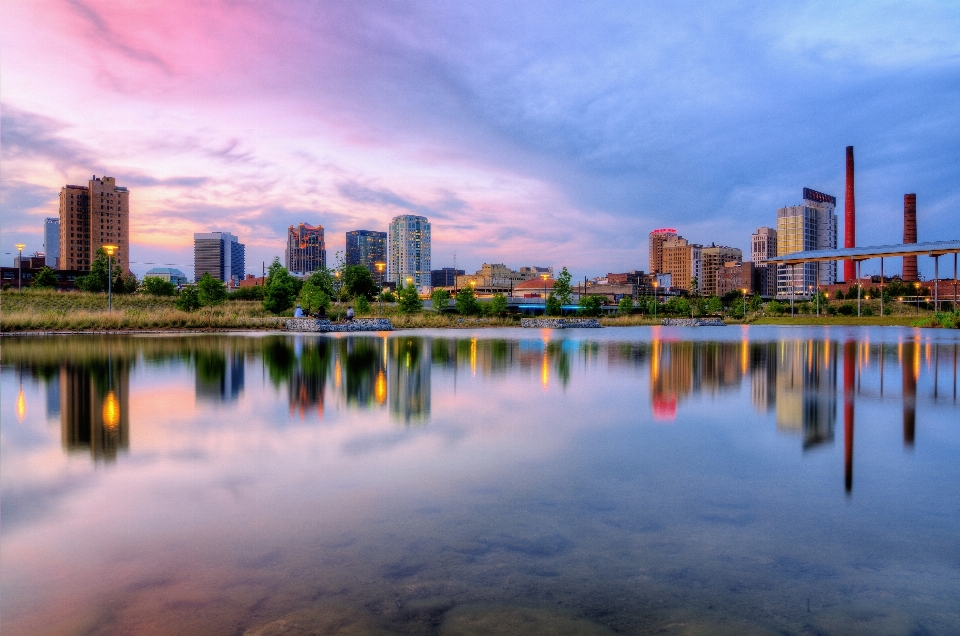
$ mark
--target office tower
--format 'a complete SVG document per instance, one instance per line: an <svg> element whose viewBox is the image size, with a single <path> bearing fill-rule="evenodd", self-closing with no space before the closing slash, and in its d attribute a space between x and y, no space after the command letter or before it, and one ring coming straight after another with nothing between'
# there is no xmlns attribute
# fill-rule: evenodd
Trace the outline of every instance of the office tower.
<svg viewBox="0 0 960 636"><path fill-rule="evenodd" d="M465 275L465 270L461 270L448 267L437 270L431 270L431 287L451 287L455 285L457 276Z"/></svg>
<svg viewBox="0 0 960 636"><path fill-rule="evenodd" d="M59 270L60 242L60 218L49 217L45 219L44 230L44 246L45 262L46 266Z"/></svg>
<svg viewBox="0 0 960 636"><path fill-rule="evenodd" d="M323 226L314 226L302 223L296 226L291 225L288 229L287 244L285 254L285 265L289 272L303 274L326 268L326 257Z"/></svg>
<svg viewBox="0 0 960 636"><path fill-rule="evenodd" d="M703 277L700 288L703 296L718 296L718 277L720 269L728 263L742 264L742 253L741 249L724 246L717 246L711 243L711 246L702 248L702 269Z"/></svg>
<svg viewBox="0 0 960 636"><path fill-rule="evenodd" d="M386 263L387 233L383 232L364 230L354 230L346 233L346 265L362 265L370 271L375 280L379 281L380 275L375 266L379 262Z"/></svg>
<svg viewBox="0 0 960 636"><path fill-rule="evenodd" d="M395 283L399 286L408 284L409 278L418 289L430 285L431 280L430 276L431 232L430 224L426 216L404 215L393 218L389 226L387 280Z"/></svg>
<svg viewBox="0 0 960 636"><path fill-rule="evenodd" d="M237 285L244 275L245 263L245 246L239 242L237 237L227 232L194 233L195 251L195 281L199 280L207 272L214 278L228 284L233 282Z"/></svg>
<svg viewBox="0 0 960 636"><path fill-rule="evenodd" d="M777 215L777 255L782 256L801 251L824 249L837 249L837 218L834 212L836 203L835 197L807 188L803 188L803 204L778 209ZM811 298L819 286L835 284L837 277L837 265L835 261L778 266L777 298Z"/></svg>
<svg viewBox="0 0 960 636"><path fill-rule="evenodd" d="M98 178L94 175L87 186L67 185L61 189L59 205L60 233L59 243L60 269L88 271L98 251L103 245L116 245L117 249L113 256L113 262L125 272L129 270L129 191L124 187L116 186L115 177Z"/></svg>
<svg viewBox="0 0 960 636"><path fill-rule="evenodd" d="M916 204L916 194L904 194L904 221L903 244L913 244L917 243ZM902 281L919 281L918 266L917 256L903 256Z"/></svg>
<svg viewBox="0 0 960 636"><path fill-rule="evenodd" d="M757 273L757 292L764 297L773 297L776 293L777 270L775 265L768 265L765 261L777 255L777 233L775 229L768 227L760 227L751 237L751 244L752 260Z"/></svg>
<svg viewBox="0 0 960 636"><path fill-rule="evenodd" d="M683 238L678 236L676 230L671 228L663 228L652 231L649 235L649 246L650 274L662 273L662 245L668 240L672 238Z"/></svg>
<svg viewBox="0 0 960 636"><path fill-rule="evenodd" d="M672 235L671 238L661 244L661 273L671 273L671 283L673 287L696 293L703 289L702 254L702 246L697 244L691 244L685 239ZM692 288L693 278L697 278L698 286L696 290Z"/></svg>

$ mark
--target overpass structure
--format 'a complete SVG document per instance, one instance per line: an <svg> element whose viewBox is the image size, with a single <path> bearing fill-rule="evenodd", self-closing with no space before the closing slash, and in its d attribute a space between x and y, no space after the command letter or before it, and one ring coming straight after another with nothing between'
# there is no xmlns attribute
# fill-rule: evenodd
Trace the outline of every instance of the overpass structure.
<svg viewBox="0 0 960 636"><path fill-rule="evenodd" d="M939 284L939 257L950 254L954 254L954 282L956 287L957 277L958 254L960 254L960 240L941 241L819 250L802 251L767 259L766 262L793 267L799 264L838 260L853 261L856 265L856 279L860 280L860 262L875 258L880 258L881 289L884 281L884 259L889 257L920 256L924 255L934 258L935 266L934 303L935 309L939 310ZM861 312L860 290L858 285L858 316ZM883 299L881 292L881 316ZM791 297L791 310L794 298Z"/></svg>

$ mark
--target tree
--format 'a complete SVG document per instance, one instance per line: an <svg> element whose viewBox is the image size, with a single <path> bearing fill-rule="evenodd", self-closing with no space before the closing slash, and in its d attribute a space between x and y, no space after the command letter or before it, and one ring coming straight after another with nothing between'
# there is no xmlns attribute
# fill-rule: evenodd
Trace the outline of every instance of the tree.
<svg viewBox="0 0 960 636"><path fill-rule="evenodd" d="M663 307L664 313L675 315L689 316L691 312L691 303L685 298L677 296L672 296Z"/></svg>
<svg viewBox="0 0 960 636"><path fill-rule="evenodd" d="M629 315L633 312L634 304L632 298L628 296L624 296L619 302L617 311L620 316Z"/></svg>
<svg viewBox="0 0 960 636"><path fill-rule="evenodd" d="M382 301L390 303L396 302L396 294L388 289L387 289L382 292Z"/></svg>
<svg viewBox="0 0 960 636"><path fill-rule="evenodd" d="M476 315L480 313L480 307L475 297L473 289L468 286L458 292L455 299L455 307L458 313L462 315Z"/></svg>
<svg viewBox="0 0 960 636"><path fill-rule="evenodd" d="M692 276L690 283L690 295L695 298L699 296L699 281L697 276Z"/></svg>
<svg viewBox="0 0 960 636"><path fill-rule="evenodd" d="M100 247L97 251L89 273L76 279L76 286L83 291L98 293L106 292L108 288L109 266L108 257L104 250Z"/></svg>
<svg viewBox="0 0 960 636"><path fill-rule="evenodd" d="M302 285L301 281L292 276L276 256L268 271L268 276L265 286L263 305L265 309L275 314L279 314L292 308Z"/></svg>
<svg viewBox="0 0 960 636"><path fill-rule="evenodd" d="M199 293L195 286L187 286L181 290L175 302L175 306L182 311L194 311L200 307Z"/></svg>
<svg viewBox="0 0 960 636"><path fill-rule="evenodd" d="M252 286L241 287L228 291L228 298L231 300L262 301L265 293L265 289L263 285L254 285Z"/></svg>
<svg viewBox="0 0 960 636"><path fill-rule="evenodd" d="M602 299L598 295L585 295L580 298L579 305L579 309L578 313L585 316L596 317L601 315Z"/></svg>
<svg viewBox="0 0 960 636"><path fill-rule="evenodd" d="M418 294L412 280L409 286L402 288L399 292L398 308L401 313L410 314L420 311L423 307L423 303Z"/></svg>
<svg viewBox="0 0 960 636"><path fill-rule="evenodd" d="M142 288L145 293L156 296L172 296L176 294L176 286L172 283L156 276L148 276L143 279Z"/></svg>
<svg viewBox="0 0 960 636"><path fill-rule="evenodd" d="M762 298L758 295L753 295L750 300L749 307L750 311L757 312L761 311L762 305Z"/></svg>
<svg viewBox="0 0 960 636"><path fill-rule="evenodd" d="M223 303L226 299L227 292L224 283L213 277L206 271L196 284L198 291L198 298L202 306L214 306Z"/></svg>
<svg viewBox="0 0 960 636"><path fill-rule="evenodd" d="M434 310L440 312L448 308L449 305L450 295L449 291L444 289L435 289L431 295L432 306Z"/></svg>
<svg viewBox="0 0 960 636"><path fill-rule="evenodd" d="M775 300L772 300L767 304L766 309L767 312L773 314L782 314L785 310L785 306L781 303Z"/></svg>
<svg viewBox="0 0 960 636"><path fill-rule="evenodd" d="M721 314L723 311L723 306L720 298L716 296L709 297L707 304L707 309L708 313L714 315Z"/></svg>
<svg viewBox="0 0 960 636"><path fill-rule="evenodd" d="M341 275L341 278L346 294L354 298L358 298L362 296L368 299L376 298L378 287L367 268L361 265L349 265L344 268Z"/></svg>
<svg viewBox="0 0 960 636"><path fill-rule="evenodd" d="M562 304L559 298L554 294L549 294L546 300L545 307L545 313L550 316L560 316L562 313Z"/></svg>
<svg viewBox="0 0 960 636"><path fill-rule="evenodd" d="M494 294L492 299L489 304L488 308L491 315L502 316L507 313L508 305L506 296L502 293L499 292Z"/></svg>
<svg viewBox="0 0 960 636"><path fill-rule="evenodd" d="M323 285L323 281L318 281L313 275L305 281L301 287L297 300L303 310L307 314L312 314L322 306L325 310L329 308L330 300L330 295Z"/></svg>
<svg viewBox="0 0 960 636"><path fill-rule="evenodd" d="M39 288L55 288L59 285L59 280L55 272L52 268L45 266L36 275L33 280L32 287Z"/></svg>
<svg viewBox="0 0 960 636"><path fill-rule="evenodd" d="M556 279L553 286L553 295L557 297L561 305L567 305L571 303L572 292L571 281L571 276L566 267L563 267Z"/></svg>
<svg viewBox="0 0 960 636"><path fill-rule="evenodd" d="M332 298L336 296L336 289L337 285L333 271L326 268L321 269L313 272L306 280L305 284L309 283L317 290L325 293L328 298Z"/></svg>
<svg viewBox="0 0 960 636"><path fill-rule="evenodd" d="M365 296L361 294L356 297L355 302L355 310L358 315L363 314L369 314L370 310L370 306L369 302Z"/></svg>

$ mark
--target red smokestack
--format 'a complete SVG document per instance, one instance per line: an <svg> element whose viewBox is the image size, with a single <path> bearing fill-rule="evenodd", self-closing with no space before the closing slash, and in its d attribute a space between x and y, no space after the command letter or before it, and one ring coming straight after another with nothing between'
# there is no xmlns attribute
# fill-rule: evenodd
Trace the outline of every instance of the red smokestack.
<svg viewBox="0 0 960 636"><path fill-rule="evenodd" d="M903 241L905 244L912 243L917 243L916 210L916 194L904 194L904 232ZM903 266L902 279L905 281L919 281L917 260L917 256L905 256L903 259Z"/></svg>
<svg viewBox="0 0 960 636"><path fill-rule="evenodd" d="M845 235L844 248L850 248L856 247L854 176L854 165L853 146L847 146L846 151L846 181L845 204ZM844 278L845 282L853 281L856 277L854 260L846 260L844 264Z"/></svg>

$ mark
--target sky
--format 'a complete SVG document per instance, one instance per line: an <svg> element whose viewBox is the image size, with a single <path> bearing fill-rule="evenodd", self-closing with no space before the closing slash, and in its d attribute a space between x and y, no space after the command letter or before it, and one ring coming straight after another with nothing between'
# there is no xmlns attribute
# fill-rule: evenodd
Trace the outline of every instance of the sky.
<svg viewBox="0 0 960 636"><path fill-rule="evenodd" d="M288 226L302 222L324 226L329 263L344 249L344 232L357 229L385 230L392 216L423 214L432 222L432 266L476 270L483 262L568 267L576 278L648 267L647 235L654 228L673 227L691 241L749 248L749 235L759 226L775 226L777 207L799 204L803 186L835 195L842 229L845 146L855 146L859 245L901 242L903 193L917 193L919 241L960 238L960 2L739 2L395 1L4 0L0 39L0 261L10 266L15 242L42 251L43 218L58 215L58 192L64 184L86 184L93 174L113 176L131 191L131 269L140 276L154 265L171 265L193 275L193 232L230 231L246 244L248 273L282 255ZM932 276L932 265L921 257L921 272ZM869 260L863 273L880 267Z"/></svg>

